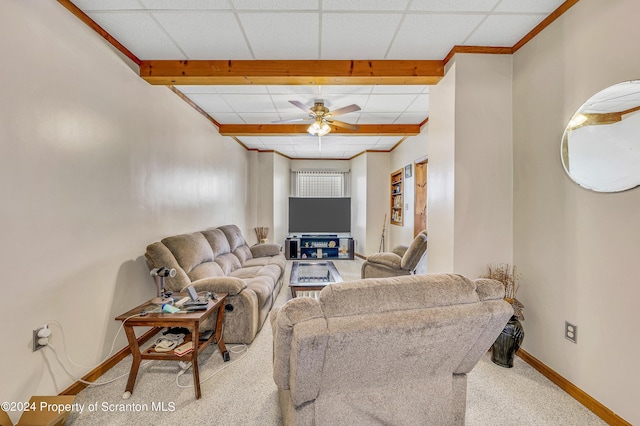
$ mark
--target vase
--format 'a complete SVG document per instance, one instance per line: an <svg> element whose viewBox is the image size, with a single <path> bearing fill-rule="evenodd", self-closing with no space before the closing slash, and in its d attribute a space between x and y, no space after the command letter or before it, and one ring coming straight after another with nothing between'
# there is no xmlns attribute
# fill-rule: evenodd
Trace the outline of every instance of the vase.
<svg viewBox="0 0 640 426"><path fill-rule="evenodd" d="M513 366L515 353L519 348L524 338L524 330L519 320L513 315L504 328L500 335L492 345L492 353L491 358L494 363L505 368L512 368Z"/></svg>

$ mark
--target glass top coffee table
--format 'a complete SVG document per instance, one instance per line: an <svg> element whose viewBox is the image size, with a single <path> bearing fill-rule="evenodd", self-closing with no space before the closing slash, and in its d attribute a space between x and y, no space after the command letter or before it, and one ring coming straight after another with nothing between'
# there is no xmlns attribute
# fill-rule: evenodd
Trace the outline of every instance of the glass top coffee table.
<svg viewBox="0 0 640 426"><path fill-rule="evenodd" d="M332 261L314 261L308 262L298 261L294 261L292 267L290 280L289 284L293 298L297 297L297 293L301 291L308 292L319 291L329 284L343 281L340 275Z"/></svg>

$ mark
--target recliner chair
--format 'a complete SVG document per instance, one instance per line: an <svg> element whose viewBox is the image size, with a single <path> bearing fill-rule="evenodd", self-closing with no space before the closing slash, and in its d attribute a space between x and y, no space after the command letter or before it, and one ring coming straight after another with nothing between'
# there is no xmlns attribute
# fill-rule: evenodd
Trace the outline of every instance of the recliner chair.
<svg viewBox="0 0 640 426"><path fill-rule="evenodd" d="M284 426L327 425L465 425L467 375L500 334L514 311L504 299L504 286L498 281L486 279L471 280L455 274L423 274L417 275L333 283L322 290L318 299L303 297L289 300L282 308L273 310L269 316L273 330L274 372Z"/></svg>
<svg viewBox="0 0 640 426"><path fill-rule="evenodd" d="M393 248L391 252L384 252L378 253L368 256L361 269L361 278L377 278L398 276L415 274L418 267L426 255L427 247L427 235L426 230L422 230L415 238L410 246L400 245Z"/></svg>

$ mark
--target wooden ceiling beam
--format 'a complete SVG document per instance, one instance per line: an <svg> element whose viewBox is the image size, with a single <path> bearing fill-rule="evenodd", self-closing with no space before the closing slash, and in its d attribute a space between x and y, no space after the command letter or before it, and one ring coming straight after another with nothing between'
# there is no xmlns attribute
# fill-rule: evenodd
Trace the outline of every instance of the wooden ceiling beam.
<svg viewBox="0 0 640 426"><path fill-rule="evenodd" d="M440 60L142 60L140 64L140 76L152 85L330 85L435 85L444 77L444 61Z"/></svg>
<svg viewBox="0 0 640 426"><path fill-rule="evenodd" d="M308 134L307 129L310 124L220 124L219 129L219 133L224 136L298 136L302 134ZM336 134L358 136L414 136L420 134L420 125L416 124L360 124L358 130L351 130L331 125L330 135Z"/></svg>

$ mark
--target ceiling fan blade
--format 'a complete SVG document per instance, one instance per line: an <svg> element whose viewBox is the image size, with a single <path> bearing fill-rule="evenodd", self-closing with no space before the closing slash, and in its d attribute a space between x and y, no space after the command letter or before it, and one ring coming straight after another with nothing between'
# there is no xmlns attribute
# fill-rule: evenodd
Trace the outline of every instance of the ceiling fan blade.
<svg viewBox="0 0 640 426"><path fill-rule="evenodd" d="M361 110L361 109L358 105L354 104L328 112L332 115L330 116L336 116L345 114Z"/></svg>
<svg viewBox="0 0 640 426"><path fill-rule="evenodd" d="M312 121L312 118L308 117L304 117L306 118L300 118L283 120L271 121L271 123L282 123L295 122L308 121Z"/></svg>
<svg viewBox="0 0 640 426"><path fill-rule="evenodd" d="M345 128L356 131L360 128L358 127L360 126L352 124L336 120L327 120L328 123L335 126Z"/></svg>
<svg viewBox="0 0 640 426"><path fill-rule="evenodd" d="M298 101L292 100L290 100L289 103L290 103L304 111L308 113L312 113L313 112L309 107Z"/></svg>

